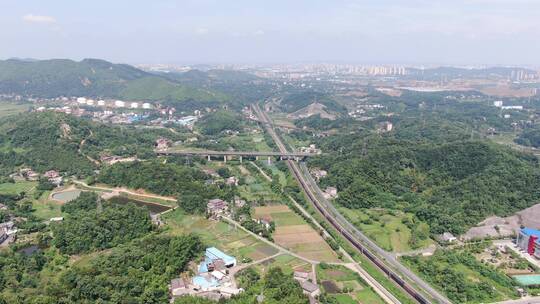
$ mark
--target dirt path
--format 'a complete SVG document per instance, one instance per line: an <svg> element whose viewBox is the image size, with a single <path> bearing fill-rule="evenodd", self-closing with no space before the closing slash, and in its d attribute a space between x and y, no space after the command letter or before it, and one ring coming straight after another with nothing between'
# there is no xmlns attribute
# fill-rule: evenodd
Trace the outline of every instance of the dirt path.
<svg viewBox="0 0 540 304"><path fill-rule="evenodd" d="M152 194L143 194L131 191L126 188L122 187L112 188L108 187L96 186L90 186L84 182L74 180L73 182L76 184L81 185L87 188L97 190L116 192L121 192L129 194L136 196L143 197L159 199L168 201L172 201L176 202L178 200L175 198L169 197ZM159 203L151 202L158 205L160 205L169 207L171 206L161 204Z"/></svg>
<svg viewBox="0 0 540 304"><path fill-rule="evenodd" d="M93 136L93 134L92 130L90 130L90 134L88 136L81 140L80 145L79 143L78 153L84 156L89 160L95 164L98 165L100 165L100 162L87 155L82 152L82 149L87 139L88 138L92 136Z"/></svg>
<svg viewBox="0 0 540 304"><path fill-rule="evenodd" d="M267 175L256 163L252 161L251 163L254 165L263 176L266 179L271 182L272 180L272 178Z"/></svg>

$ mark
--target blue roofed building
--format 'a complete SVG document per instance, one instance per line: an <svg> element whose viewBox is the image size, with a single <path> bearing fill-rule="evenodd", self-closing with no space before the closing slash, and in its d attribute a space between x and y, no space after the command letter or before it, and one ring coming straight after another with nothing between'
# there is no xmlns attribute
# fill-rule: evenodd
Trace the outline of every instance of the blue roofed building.
<svg viewBox="0 0 540 304"><path fill-rule="evenodd" d="M205 256L208 259L212 261L222 260L224 263L226 267L232 267L236 266L237 262L235 258L230 256L229 256L218 249L214 247L210 247L206 249Z"/></svg>

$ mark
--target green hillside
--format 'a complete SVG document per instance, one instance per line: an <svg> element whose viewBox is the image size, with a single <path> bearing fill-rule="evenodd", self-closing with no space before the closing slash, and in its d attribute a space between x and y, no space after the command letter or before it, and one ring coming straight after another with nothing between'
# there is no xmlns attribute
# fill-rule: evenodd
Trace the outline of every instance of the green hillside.
<svg viewBox="0 0 540 304"><path fill-rule="evenodd" d="M95 59L85 59L79 62L63 59L36 61L12 60L0 61L0 93L42 97L48 98L62 96L82 96L174 101L195 100L206 101L222 101L226 99L224 95L192 85L184 84L169 78L145 72L129 65L121 64L114 64L106 61Z"/></svg>
<svg viewBox="0 0 540 304"><path fill-rule="evenodd" d="M153 155L153 144L158 137L165 137L175 140L185 139L184 135L161 129L139 129L129 126L108 126L72 116L59 113L48 112L40 113L35 112L10 116L0 120L0 174L5 176L26 165L39 172L55 169L72 175L86 176L91 175L96 167L95 162L91 160L99 159L101 153L123 156L136 156L143 159Z"/></svg>
<svg viewBox="0 0 540 304"><path fill-rule="evenodd" d="M533 205L540 199L540 167L537 160L534 156L517 152L503 146L480 140L458 140L451 142L433 142L425 143L418 141L401 140L391 136L360 136L356 138L348 135L344 135L338 138L321 140L320 144L324 151L340 151L340 153L326 155L310 161L312 166L324 168L329 171L328 177L322 180L323 186L336 186L341 193L336 203L349 208L383 208L396 209L414 213L419 219L428 223L435 234L450 231L456 233L462 233L488 216L493 215L505 216Z"/></svg>

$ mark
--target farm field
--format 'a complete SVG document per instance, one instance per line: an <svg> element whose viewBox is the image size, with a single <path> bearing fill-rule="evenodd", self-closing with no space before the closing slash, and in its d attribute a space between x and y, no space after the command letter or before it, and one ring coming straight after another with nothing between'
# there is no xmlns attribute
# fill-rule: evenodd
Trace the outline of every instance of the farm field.
<svg viewBox="0 0 540 304"><path fill-rule="evenodd" d="M391 211L380 209L355 209L339 208L340 212L358 228L385 250L396 252L405 252L425 248L433 244L433 240L429 239L429 227L424 223L415 223L414 228L417 234L421 233L425 235L425 239L415 238L419 241L413 246L412 241L413 230L403 222L408 220L412 222L412 215L404 213L400 211Z"/></svg>
<svg viewBox="0 0 540 304"><path fill-rule="evenodd" d="M316 231L299 216L291 210L285 205L273 205L269 206L254 207L254 218L268 218L275 222L276 229L273 235L275 243L296 253L306 258L319 261L330 262L340 262L336 254Z"/></svg>
<svg viewBox="0 0 540 304"><path fill-rule="evenodd" d="M276 254L277 250L271 246L260 241L241 230L234 228L227 223L209 220L201 216L195 215L188 215L179 208L162 216L166 224L167 233L175 235L189 233L194 233L200 236L203 241L209 246L214 246L235 257L240 261L246 259L246 261L253 260L258 260Z"/></svg>
<svg viewBox="0 0 540 304"><path fill-rule="evenodd" d="M0 100L0 117L4 117L27 111L29 108L29 104L20 104L5 102L1 102Z"/></svg>
<svg viewBox="0 0 540 304"><path fill-rule="evenodd" d="M4 183L0 184L0 194L9 195L16 195L21 193L22 192L28 192L32 190L37 184L37 182L27 181L19 181L21 182L9 183Z"/></svg>
<svg viewBox="0 0 540 304"><path fill-rule="evenodd" d="M321 264L316 266L317 278L322 290L328 294L328 297L333 298L340 304L358 303L369 304L381 304L385 303L367 283L366 283L354 272L342 266L334 265Z"/></svg>

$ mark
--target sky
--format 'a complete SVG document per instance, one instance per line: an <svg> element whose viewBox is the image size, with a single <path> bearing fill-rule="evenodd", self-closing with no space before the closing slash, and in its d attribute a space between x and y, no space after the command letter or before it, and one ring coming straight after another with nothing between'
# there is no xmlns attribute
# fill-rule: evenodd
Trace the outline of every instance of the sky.
<svg viewBox="0 0 540 304"><path fill-rule="evenodd" d="M540 65L540 0L327 0L105 0L77 1L71 0L0 0L0 58L69 58L77 60L85 58L98 58L125 63L173 63L177 64L232 63L323 63L392 64L437 64Z"/></svg>

